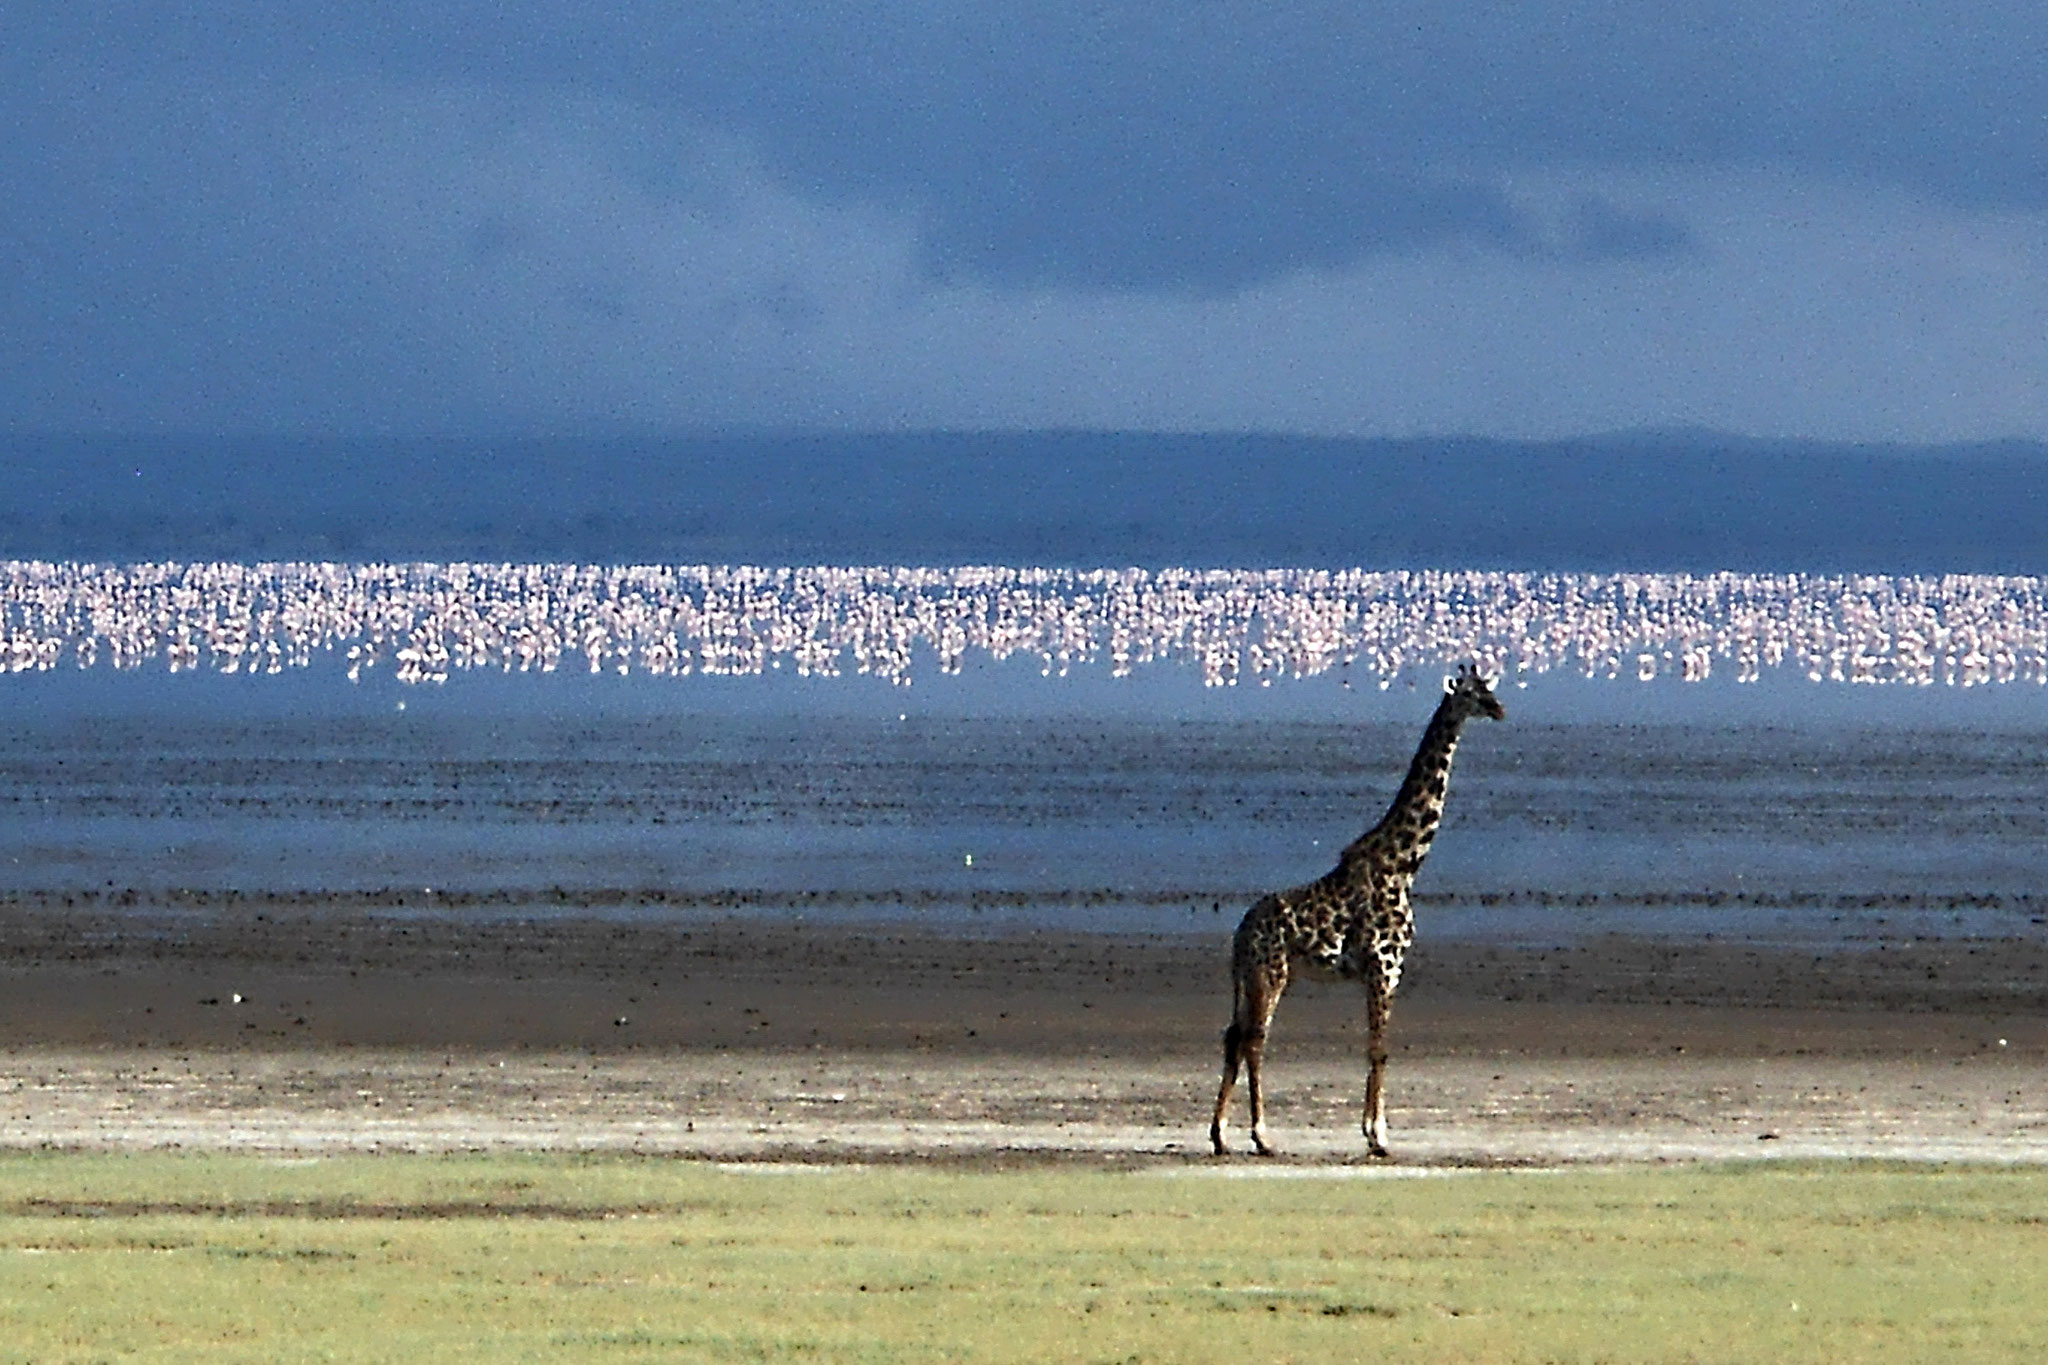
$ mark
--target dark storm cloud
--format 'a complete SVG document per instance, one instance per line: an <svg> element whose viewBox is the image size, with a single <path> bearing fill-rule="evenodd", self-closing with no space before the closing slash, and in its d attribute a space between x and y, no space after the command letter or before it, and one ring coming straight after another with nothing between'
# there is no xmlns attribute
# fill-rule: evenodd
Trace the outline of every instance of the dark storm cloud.
<svg viewBox="0 0 2048 1365"><path fill-rule="evenodd" d="M2038 217L2048 206L2048 49L2032 4L1971 0L1934 10L1732 0L1677 6L1530 0L1521 4L1044 4L506 0L9 4L1 0L0 423L29 426L380 429L570 426L580 423L1081 426L1531 434L1683 422L1785 434L2000 435L2048 428L2038 316L2048 281Z"/></svg>
<svg viewBox="0 0 2048 1365"><path fill-rule="evenodd" d="M1861 7L1738 0L1671 6L1533 0L1523 5L1168 3L1132 5L932 3L391 4L48 7L12 60L53 57L74 72L292 82L312 73L402 82L469 82L627 103L744 137L773 171L809 193L917 209L934 269L999 281L1146 288L1228 288L1291 269L1446 243L1513 249L1533 232L1492 179L1503 169L1552 164L1782 164L1865 177L1976 207L2048 205L2048 34L2035 5L1988 0L1938 7ZM1634 224L1590 223L1586 243L1632 254L1686 246L1682 223Z"/></svg>

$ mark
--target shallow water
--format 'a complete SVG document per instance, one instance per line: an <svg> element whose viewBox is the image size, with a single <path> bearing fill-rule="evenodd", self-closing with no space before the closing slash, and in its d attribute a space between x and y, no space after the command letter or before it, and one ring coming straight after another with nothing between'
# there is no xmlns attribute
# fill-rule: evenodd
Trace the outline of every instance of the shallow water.
<svg viewBox="0 0 2048 1365"><path fill-rule="evenodd" d="M52 719L0 732L0 890L33 907L96 903L205 912L268 900L418 914L757 914L944 921L967 933L1024 926L1219 931L1260 891L1312 879L1382 810L1408 760L1420 724L1232 720L1176 723L1125 718L975 719L666 715L601 718L376 715L235 722L202 718ZM1614 931L1793 942L2040 932L2048 891L2048 731L1513 724L1475 726L1461 751L1443 835L1416 888L1432 936L1538 942Z"/></svg>

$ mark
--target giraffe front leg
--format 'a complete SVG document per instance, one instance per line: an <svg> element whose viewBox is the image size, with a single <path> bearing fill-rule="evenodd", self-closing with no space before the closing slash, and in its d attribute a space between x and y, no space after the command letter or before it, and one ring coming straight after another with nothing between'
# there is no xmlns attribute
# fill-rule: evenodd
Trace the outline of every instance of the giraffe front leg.
<svg viewBox="0 0 2048 1365"><path fill-rule="evenodd" d="M1372 1156L1387 1157L1389 1153L1386 1143L1387 1130L1384 1109L1384 1083L1387 1058L1386 1037L1391 1012L1392 992L1382 980L1376 979L1369 984L1368 1016L1369 1038L1368 1055L1369 1067L1362 1119L1362 1132Z"/></svg>

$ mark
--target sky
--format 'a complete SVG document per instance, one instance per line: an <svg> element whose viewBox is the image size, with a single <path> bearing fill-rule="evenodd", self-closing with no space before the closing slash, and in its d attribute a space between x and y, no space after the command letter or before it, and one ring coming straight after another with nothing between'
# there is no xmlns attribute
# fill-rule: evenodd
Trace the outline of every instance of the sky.
<svg viewBox="0 0 2048 1365"><path fill-rule="evenodd" d="M2048 435L2048 13L2034 0L1852 5L1806 0L1334 3L1204 0L1103 3L445 0L0 3L0 253L0 429L331 433L574 431L593 427L894 429L1067 428L1549 438L1640 427L1831 440L1937 442Z"/></svg>

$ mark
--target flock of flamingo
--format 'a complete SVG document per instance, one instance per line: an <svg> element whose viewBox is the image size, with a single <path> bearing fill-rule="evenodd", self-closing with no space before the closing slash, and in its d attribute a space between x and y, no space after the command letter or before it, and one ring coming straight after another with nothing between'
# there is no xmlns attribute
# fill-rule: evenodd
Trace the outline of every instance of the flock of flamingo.
<svg viewBox="0 0 2048 1365"><path fill-rule="evenodd" d="M0 669L14 672L108 665L266 674L337 660L353 679L382 666L407 683L441 682L466 669L549 673L566 667L678 677L791 669L804 676L874 675L905 684L920 666L956 672L975 651L997 660L1033 655L1050 672L1104 664L1118 677L1149 664L1191 664L1211 686L1316 674L1344 664L1386 686L1406 671L1471 660L1493 673L1526 674L1569 668L1591 676L1703 680L1723 666L1750 682L1767 669L1794 667L1815 681L1908 685L2048 682L2048 579L2036 577L1440 571L668 566L452 563L96 563L0 560Z"/></svg>

